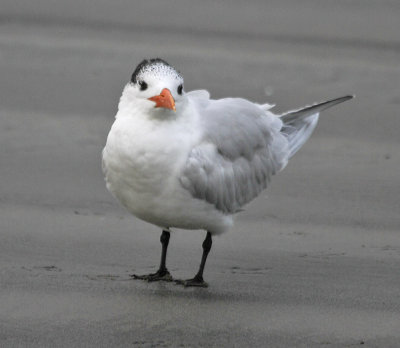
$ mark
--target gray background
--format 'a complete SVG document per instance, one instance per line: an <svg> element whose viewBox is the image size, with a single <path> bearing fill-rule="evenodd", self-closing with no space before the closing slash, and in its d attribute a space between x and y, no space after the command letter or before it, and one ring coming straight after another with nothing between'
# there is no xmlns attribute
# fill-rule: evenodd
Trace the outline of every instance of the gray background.
<svg viewBox="0 0 400 348"><path fill-rule="evenodd" d="M95 1L1 0L0 11L0 347L78 347L82 346L127 347L235 347L256 346L281 347L341 347L363 345L367 347L398 347L400 340L400 235L400 143L400 87L400 2L386 0L222 1ZM161 56L182 71L186 90L205 88L216 98L239 95L255 101L276 103L278 112L351 93L358 97L324 113L314 135L283 172L274 178L268 190L239 214L233 231L215 239L205 273L209 289L184 289L173 284L131 281L128 274L153 271L159 264L159 229L130 216L106 191L101 172L101 151L114 118L120 92L141 59ZM171 237L168 266L175 277L191 277L198 268L204 232L175 231Z"/></svg>

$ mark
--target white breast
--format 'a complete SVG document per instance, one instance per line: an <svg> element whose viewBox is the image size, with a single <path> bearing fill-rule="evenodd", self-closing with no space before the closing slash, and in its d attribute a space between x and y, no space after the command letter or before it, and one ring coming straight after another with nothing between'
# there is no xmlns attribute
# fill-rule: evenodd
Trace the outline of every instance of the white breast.
<svg viewBox="0 0 400 348"><path fill-rule="evenodd" d="M172 128L179 126L177 122L139 120L127 117L116 118L108 136L107 143L103 151L103 161L108 189L133 213L138 213L139 210L147 209L146 206L152 205L154 200L159 199L171 184L170 180L174 177L173 173L178 170L186 154L183 147L179 145L179 141L171 139L171 134L187 134L187 132L174 132ZM189 139L179 139L185 143Z"/></svg>
<svg viewBox="0 0 400 348"><path fill-rule="evenodd" d="M162 227L173 227L189 229L205 229L210 230L214 233L222 233L232 225L232 217L224 215L211 204L193 197L189 191L182 187L179 180L190 151L199 141L201 134L196 112L188 112L170 119L151 119L144 117L121 116L116 119L108 136L106 145L103 151L103 168L108 189L132 214L146 221Z"/></svg>

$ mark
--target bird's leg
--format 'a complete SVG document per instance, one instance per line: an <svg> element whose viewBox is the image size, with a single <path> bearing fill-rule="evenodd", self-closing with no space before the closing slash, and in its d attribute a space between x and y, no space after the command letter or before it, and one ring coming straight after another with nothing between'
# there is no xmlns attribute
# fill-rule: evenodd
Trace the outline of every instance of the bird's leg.
<svg viewBox="0 0 400 348"><path fill-rule="evenodd" d="M167 250L169 242L170 236L170 232L163 230L163 231L160 237L160 241L162 245L162 249L160 265L158 271L155 273L144 275L136 275L134 274L131 276L135 279L140 279L150 281L172 281L173 279L166 267L166 260Z"/></svg>
<svg viewBox="0 0 400 348"><path fill-rule="evenodd" d="M195 276L194 278L186 280L177 280L176 282L185 286L186 287L208 287L208 284L204 281L203 277L203 273L207 257L211 249L212 245L212 236L211 234L208 230L207 233L205 240L204 240L202 245L203 251L202 257L200 265L198 272Z"/></svg>

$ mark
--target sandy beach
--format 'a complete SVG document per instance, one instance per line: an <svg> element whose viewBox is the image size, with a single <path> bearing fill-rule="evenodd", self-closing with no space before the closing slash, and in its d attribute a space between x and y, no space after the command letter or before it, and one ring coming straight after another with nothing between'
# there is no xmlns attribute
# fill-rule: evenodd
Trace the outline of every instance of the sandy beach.
<svg viewBox="0 0 400 348"><path fill-rule="evenodd" d="M135 3L126 0L58 2L42 0L16 2L3 0L0 9L0 129L0 347L400 347L400 140L400 38L400 5L395 1L287 1L219 2L151 1ZM244 97L253 101L274 103L276 113L352 93L357 98L324 112L314 134L280 175L275 176L267 190L238 215L232 232L216 237L204 272L209 289L186 288L170 283L148 283L131 279L129 274L156 270L160 257L159 229L131 216L107 193L101 170L101 152L116 112L121 90L142 58L161 57L177 67L185 78L185 90L208 89L213 98ZM189 278L197 271L205 231L173 231L168 252L168 267L176 278Z"/></svg>

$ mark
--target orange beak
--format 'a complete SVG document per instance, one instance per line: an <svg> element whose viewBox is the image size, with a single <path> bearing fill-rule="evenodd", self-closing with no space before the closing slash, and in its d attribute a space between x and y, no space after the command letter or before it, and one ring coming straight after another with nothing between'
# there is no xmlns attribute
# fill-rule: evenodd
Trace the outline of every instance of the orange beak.
<svg viewBox="0 0 400 348"><path fill-rule="evenodd" d="M149 98L147 99L156 103L155 107L161 107L169 109L176 111L174 98L173 98L171 93L169 89L165 88L164 88L159 95Z"/></svg>

